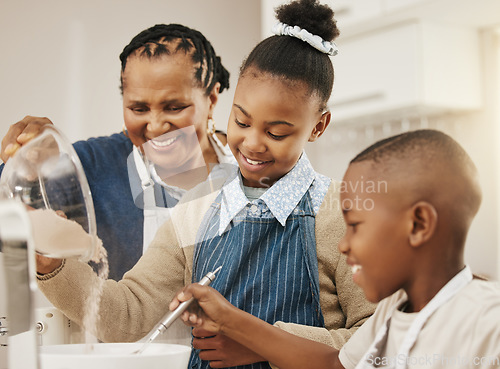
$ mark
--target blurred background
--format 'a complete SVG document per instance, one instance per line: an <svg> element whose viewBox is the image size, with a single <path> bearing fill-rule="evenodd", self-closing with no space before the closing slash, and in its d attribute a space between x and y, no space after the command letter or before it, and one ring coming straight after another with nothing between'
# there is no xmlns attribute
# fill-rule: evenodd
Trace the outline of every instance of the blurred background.
<svg viewBox="0 0 500 369"><path fill-rule="evenodd" d="M341 35L337 40L341 53L332 59L335 67L336 81L330 106L333 116L332 124L321 139L306 149L317 171L340 180L350 159L358 152L378 139L405 131L421 128L435 128L447 132L463 145L476 163L480 172L485 199L469 235L466 257L474 272L498 280L500 272L500 167L500 0L320 0L334 7ZM231 75L231 89L222 94L215 115L218 128L225 130L241 61L258 41L270 35L270 28L275 22L273 8L284 1L270 0L105 0L44 0L0 0L0 102L1 106L0 137L4 136L10 125L29 115L49 117L71 141L119 132L123 123L119 81L120 65L118 57L124 46L140 31L158 23L180 23L200 30L211 41Z"/></svg>

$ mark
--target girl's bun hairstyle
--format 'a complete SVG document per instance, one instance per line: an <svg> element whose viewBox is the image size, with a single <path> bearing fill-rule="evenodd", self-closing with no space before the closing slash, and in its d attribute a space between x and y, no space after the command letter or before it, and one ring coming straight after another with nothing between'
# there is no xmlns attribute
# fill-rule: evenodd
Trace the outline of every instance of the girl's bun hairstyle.
<svg viewBox="0 0 500 369"><path fill-rule="evenodd" d="M280 78L291 83L298 81L307 84L309 92L318 96L320 101L319 110L325 110L333 88L334 74L333 66L329 56L303 41L291 36L284 35L282 36L271 36L260 42L251 52L242 65L240 71L241 77L251 68L263 73L268 73L275 77ZM297 26L327 41L333 41L339 34L333 11L327 4L319 4L318 0L295 0L290 3L282 5L276 8L276 14L279 22L292 26Z"/></svg>
<svg viewBox="0 0 500 369"><path fill-rule="evenodd" d="M312 34L320 36L324 41L333 41L340 33L336 25L336 23L333 10L327 5L320 4L315 0L301 0L277 7L275 11L277 19L281 22L293 26L299 26L300 28L305 29Z"/></svg>

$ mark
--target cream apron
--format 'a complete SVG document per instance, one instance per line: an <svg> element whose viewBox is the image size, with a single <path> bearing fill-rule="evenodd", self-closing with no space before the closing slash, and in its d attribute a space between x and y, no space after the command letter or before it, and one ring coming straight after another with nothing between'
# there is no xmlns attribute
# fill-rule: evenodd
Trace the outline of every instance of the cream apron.
<svg viewBox="0 0 500 369"><path fill-rule="evenodd" d="M159 207L156 203L154 186L155 182L161 185L170 196L178 201L187 191L180 188L169 186L161 180L161 179L156 173L153 166L148 161L140 152L138 148L134 146L133 151L133 157L136 169L140 179L144 202L143 254L153 239L158 229L170 216L171 209L163 206ZM223 145L214 132L209 138L218 158L219 164L225 164L227 163L236 165L236 161L228 147ZM211 171L217 171L219 166L215 166Z"/></svg>
<svg viewBox="0 0 500 369"><path fill-rule="evenodd" d="M406 334L404 339L400 346L395 360L390 361L389 366L384 366L384 368L389 368L402 369L407 367L408 360L410 351L414 345L423 326L436 310L448 301L470 282L472 281L472 274L470 268L467 266L447 283L433 298L417 315ZM356 367L356 369L373 369L375 367L369 358L381 357L383 348L387 340L391 319L393 312L401 306L408 298L404 297L395 304L393 309L389 313L386 320L377 333L374 341L361 360Z"/></svg>
<svg viewBox="0 0 500 369"><path fill-rule="evenodd" d="M186 192L186 190L174 187L170 187L161 180L154 170L154 166L149 163L147 159L140 152L138 148L134 146L133 151L133 157L137 172L140 178L144 201L143 252L144 253L154 237L158 229L170 216L171 208L157 206L155 196L155 190L154 186L155 182L160 184L170 196L178 201ZM191 329L183 324L181 320L176 320L164 334L160 336L157 340L162 342L182 344L191 346ZM209 138L214 148L218 158L219 164L228 163L235 164L235 161L228 147L224 146L216 136L214 132ZM218 166L215 166L211 171L218 171Z"/></svg>

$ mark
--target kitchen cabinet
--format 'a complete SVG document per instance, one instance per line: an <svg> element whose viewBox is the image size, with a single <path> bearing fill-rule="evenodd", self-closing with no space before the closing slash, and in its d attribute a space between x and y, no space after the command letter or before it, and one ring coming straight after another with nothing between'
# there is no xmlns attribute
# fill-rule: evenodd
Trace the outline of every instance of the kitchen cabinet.
<svg viewBox="0 0 500 369"><path fill-rule="evenodd" d="M420 19L440 23L481 29L494 27L500 24L500 0L479 0L475 2L468 0L340 0L319 0L330 5L336 12L335 16L341 31L341 37L363 33L412 19Z"/></svg>
<svg viewBox="0 0 500 369"><path fill-rule="evenodd" d="M335 17L341 32L341 38L368 32L412 19L417 19L480 29L495 27L500 24L500 0L480 0L476 1L466 0L319 0L328 5L335 11ZM261 38L269 37L271 28L276 21L273 9L289 0L261 0Z"/></svg>
<svg viewBox="0 0 500 369"><path fill-rule="evenodd" d="M339 54L332 59L335 67L335 81L333 94L330 102L334 123L363 119L379 120L381 116L397 118L423 114L428 115L452 111L475 110L481 108L480 67L478 34L474 29L443 25L417 20L412 20L353 37L338 40Z"/></svg>
<svg viewBox="0 0 500 369"><path fill-rule="evenodd" d="M385 11L389 13L389 12L396 11L413 6L416 6L424 4L433 1L435 2L435 0L382 0L383 2L383 6Z"/></svg>
<svg viewBox="0 0 500 369"><path fill-rule="evenodd" d="M329 5L334 11L338 27L342 32L342 28L360 23L373 18L380 17L383 13L382 0L372 0L368 1L364 0L329 0L323 2Z"/></svg>
<svg viewBox="0 0 500 369"><path fill-rule="evenodd" d="M479 41L480 29L500 20L500 0L480 0L481 7L467 0L320 0L334 8L340 35L336 41L341 52L332 59L335 69L335 81L333 93L329 105L333 110L332 120L337 123L367 120L377 123L383 120L400 119L424 115L428 116L478 110L482 105L482 91L480 71L481 53ZM284 0L262 0L262 38L270 35L269 31L275 21L271 9L285 2ZM485 17L485 12L492 16Z"/></svg>
<svg viewBox="0 0 500 369"><path fill-rule="evenodd" d="M379 17L382 15L382 0L321 0L321 2L330 6L335 11L335 18L340 29L347 26L356 25L367 20ZM273 10L278 6L288 2L284 0L261 0L261 30L262 38L265 38L271 35L271 28L277 21Z"/></svg>

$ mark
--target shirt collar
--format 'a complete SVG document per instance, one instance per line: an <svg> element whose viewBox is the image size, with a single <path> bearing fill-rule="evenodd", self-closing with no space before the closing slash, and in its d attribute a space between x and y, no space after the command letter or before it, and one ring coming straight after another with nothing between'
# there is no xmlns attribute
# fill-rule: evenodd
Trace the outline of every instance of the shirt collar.
<svg viewBox="0 0 500 369"><path fill-rule="evenodd" d="M287 218L298 204L313 182L316 174L304 151L294 168L279 180L264 193L260 199L265 203L275 218L279 221L282 226L285 226ZM225 231L230 223L239 212L250 202L243 192L242 185L242 179L239 170L233 174L233 178L229 180L222 190L221 209L220 213L219 236Z"/></svg>

